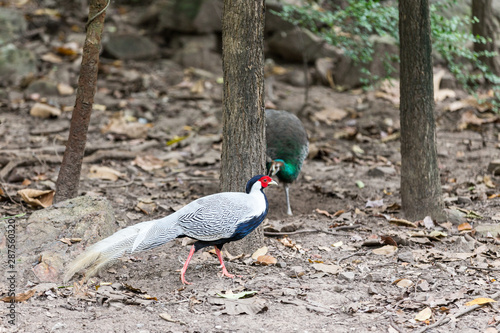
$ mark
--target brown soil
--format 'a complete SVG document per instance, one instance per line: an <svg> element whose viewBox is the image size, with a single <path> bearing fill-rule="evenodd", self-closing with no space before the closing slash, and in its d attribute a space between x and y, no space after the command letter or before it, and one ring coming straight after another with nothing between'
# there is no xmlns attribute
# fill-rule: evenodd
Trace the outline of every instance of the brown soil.
<svg viewBox="0 0 500 333"><path fill-rule="evenodd" d="M262 266L247 258L227 259L228 271L242 276L232 280L220 277L217 257L212 253L196 253L186 277L193 284L185 287L179 281L179 271L190 247L177 240L153 250L125 258L100 275L95 281L115 283L96 293L91 286L72 296L69 288L51 289L38 293L25 302L16 304L17 326L12 328L5 319L7 302L1 307L0 332L348 332L415 332L446 315L450 316L462 310L468 300L490 296L499 290L498 272L500 268L498 240L458 231L455 222L427 229L421 224L415 229L390 223L382 214L405 218L399 208L400 157L398 140L380 141L384 133L397 133L399 125L399 111L393 104L376 97L373 92L335 92L328 87L314 86L310 89L310 106L301 117L318 152L306 162L299 180L291 187L292 217L287 217L283 188L272 188L267 191L270 207L266 230L287 231L289 237L266 237L267 253L277 259L277 265ZM83 195L105 196L112 204L120 227L163 216L201 196L218 192L219 161L212 156L220 150L221 86L210 80L201 98L173 85L180 83L184 75L181 68L164 61L125 63L117 69L104 60L107 75L100 75L95 103L106 105L107 111L94 110L87 145L94 146L112 142L134 145L157 140L160 144L142 151L137 155L154 155L171 165L148 173L126 160L108 158L97 164L108 166L125 174L115 182L88 178L89 164L84 165L80 190ZM436 106L438 125L437 139L443 189L448 208L456 207L479 214L481 218L463 218L472 225L498 222L500 199L487 197L500 191L498 185L488 188L488 163L498 155L498 122L457 130L466 109L448 113L444 108L452 101L446 100ZM0 102L3 150L27 151L32 148L61 145L67 136L70 115L67 111L59 118L42 120L29 116L32 99L16 105L9 99ZM498 306L486 305L427 332L484 332L490 326L499 328ZM19 181L32 179L31 188L46 188L57 176L57 165L40 161L30 165L17 167L3 185L16 202L15 191L23 187ZM125 136L100 132L115 112L123 109L137 118L145 118L153 125L145 139L134 140ZM297 113L302 103L304 90L278 81L275 88L277 107ZM313 120L316 112L332 107L348 111L348 116L330 124ZM231 302L216 295L229 292L256 291L256 295L240 302L237 311ZM3 201L2 214L12 215L33 209L11 202L8 198ZM135 208L145 197L159 207L148 216ZM376 166L392 166L396 172L377 177L368 172ZM396 251L383 256L372 251L395 241L399 244ZM145 300L139 294L119 289L121 283L139 289L158 300ZM415 322L415 316L427 307L431 307L432 315L427 322ZM447 233L444 237L411 237L417 232L429 234L433 229ZM20 280L17 290L28 291L36 281ZM153 80L149 87L142 87L131 73ZM37 129L62 127L54 133L36 134ZM382 207L369 208L366 202L384 199ZM188 134L189 138L167 146L166 141ZM356 135L336 137L348 128L354 128ZM320 263L325 264L339 272L323 272ZM0 281L0 292L6 292L6 281ZM400 279L410 279L409 285L398 284ZM498 177L490 176L493 184L500 183ZM293 233L305 229L318 231L306 233ZM365 183L363 189L356 186L357 180ZM163 319L167 313L172 321Z"/></svg>

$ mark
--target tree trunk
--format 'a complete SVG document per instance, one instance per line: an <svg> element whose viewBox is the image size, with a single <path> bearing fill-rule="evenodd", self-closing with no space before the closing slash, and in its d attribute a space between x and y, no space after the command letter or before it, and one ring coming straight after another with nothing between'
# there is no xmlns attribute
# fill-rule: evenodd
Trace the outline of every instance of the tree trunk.
<svg viewBox="0 0 500 333"><path fill-rule="evenodd" d="M82 62L81 66L76 99L71 121L68 140L66 148L56 184L56 192L54 200L55 203L76 197L78 192L82 161L84 156L87 134L96 88L100 46L105 16L105 9L108 4L108 0L91 0L90 4L86 38L83 48Z"/></svg>
<svg viewBox="0 0 500 333"><path fill-rule="evenodd" d="M480 22L474 22L472 26L472 34L475 36L481 36L491 40L485 43L474 43L474 51L479 52L487 51L492 52L496 52L495 33L495 28L493 20L492 0L472 0L472 17L478 18ZM487 57L483 56L479 59L486 64L495 75L500 75L500 60L496 57Z"/></svg>
<svg viewBox="0 0 500 333"><path fill-rule="evenodd" d="M437 159L434 108L433 78L431 50L429 7L428 0L400 0L399 5L399 23L401 70L400 99L401 137L401 154L402 158L401 177L401 187L402 207L407 218L411 220L415 220L430 216L435 220L441 220L445 218Z"/></svg>
<svg viewBox="0 0 500 333"><path fill-rule="evenodd" d="M263 34L264 30L264 0L224 0L224 6L222 18L222 40L223 50L222 55L224 76L223 135L220 181L222 191L244 191L247 181L254 176L265 172L265 147L264 76ZM250 253L263 244L263 230L259 227L251 234L228 248L233 254L242 253Z"/></svg>

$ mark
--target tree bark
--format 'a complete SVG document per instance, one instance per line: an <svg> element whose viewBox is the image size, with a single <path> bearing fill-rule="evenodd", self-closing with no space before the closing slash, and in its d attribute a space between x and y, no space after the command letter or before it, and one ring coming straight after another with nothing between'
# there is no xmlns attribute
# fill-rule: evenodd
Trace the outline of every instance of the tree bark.
<svg viewBox="0 0 500 333"><path fill-rule="evenodd" d="M433 73L432 68L429 7L428 0L400 0L399 5L399 23L401 68L400 101L401 135L401 154L402 158L401 177L401 187L402 207L407 219L415 220L430 216L435 220L441 220L445 218L438 166L436 144L436 130L434 112Z"/></svg>
<svg viewBox="0 0 500 333"><path fill-rule="evenodd" d="M222 41L223 49L222 54L224 78L223 129L223 136L220 179L222 191L244 191L247 181L254 176L265 172L265 136L264 89L264 57L263 53L264 15L265 11L264 0L224 0L224 6L222 18ZM263 244L263 229L259 227L251 234L242 240L229 246L229 251L234 253L249 253Z"/></svg>
<svg viewBox="0 0 500 333"><path fill-rule="evenodd" d="M89 7L89 21L87 27L87 32L83 50L82 61L76 99L71 121L68 140L66 148L56 184L56 192L54 200L55 203L76 197L78 192L81 169L87 137L87 133L89 125L96 87L100 46L105 16L105 9L109 0L91 0Z"/></svg>
<svg viewBox="0 0 500 333"><path fill-rule="evenodd" d="M481 36L492 40L485 43L474 43L474 51L479 52L487 51L492 52L496 52L495 31L496 33L495 26L493 19L492 0L472 0L472 17L478 18L480 22L474 22L472 26L472 32L474 36ZM495 75L500 75L500 60L496 57L487 57L483 56L479 59L486 64Z"/></svg>

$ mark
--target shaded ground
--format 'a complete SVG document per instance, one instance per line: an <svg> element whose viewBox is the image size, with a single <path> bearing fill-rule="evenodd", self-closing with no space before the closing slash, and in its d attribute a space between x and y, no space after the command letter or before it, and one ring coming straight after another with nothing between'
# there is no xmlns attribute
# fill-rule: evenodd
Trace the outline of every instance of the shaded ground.
<svg viewBox="0 0 500 333"><path fill-rule="evenodd" d="M284 332L415 332L445 315L451 316L462 310L467 301L497 293L499 289L498 274L500 268L498 239L484 236L467 229L458 232L457 225L468 221L473 226L499 221L498 178L487 172L488 163L499 153L498 122L470 121L471 113L482 119L493 119L471 107L454 112L444 111L453 100L448 99L437 104L439 159L446 205L454 212L448 223L426 227L420 222L417 229L390 223L387 217L403 218L399 208L400 155L398 138L389 139L399 128L398 108L375 92L335 92L330 88L315 86L310 89L310 105L301 116L308 130L314 153L306 162L300 178L291 188L293 217L287 217L283 188L267 190L271 210L265 223L267 232L288 232L286 237L266 237L267 252L278 260L277 266L262 266L247 257L228 258L228 270L243 277L232 280L219 277L218 261L213 253L197 253L187 273L187 279L194 284L183 288L178 274L190 247L177 241L121 261L102 273L96 281L114 283L96 290L85 287L71 296L71 288L43 288L26 302L17 304L17 326L13 329L5 320L6 306L1 307L0 331L33 332ZM118 228L165 215L198 197L218 191L220 136L221 87L214 79L203 79L167 60L116 65L104 58L95 102L107 108L93 111L88 146L102 148L105 157L83 165L80 194L106 197L114 207ZM34 211L19 201L15 191L24 188L50 189L56 181L58 166L47 157L61 159L60 150L68 133L70 113L65 111L59 118L41 120L28 115L35 98L12 90L0 105L1 115L2 155L14 160L25 157L27 165L19 164L2 184L7 193L2 204L2 216ZM487 305L429 331L440 332L493 332L499 329L498 305ZM276 107L297 113L302 105L304 89L288 85L277 79L274 90ZM117 181L88 177L92 165L107 166L121 173ZM216 295L229 292L257 291L257 295L234 304ZM140 161L130 162L137 156L154 156L164 162L160 168L146 172ZM111 153L143 144L147 147L124 160ZM37 282L21 276L17 291L27 291ZM425 323L415 321L414 317L428 306L433 314ZM127 128L120 134L126 121L148 134L131 138L132 128ZM139 289L158 300L152 300L123 288L123 283ZM457 208L477 213L481 218L458 216ZM72 98L53 97L52 102L72 106ZM140 202L152 205L141 206L144 211L157 205L148 216L137 207ZM75 75L74 65L63 64L70 76ZM332 118L325 121L320 112L326 109ZM7 293L7 283L0 281L0 292ZM364 184L363 189L355 185L358 180ZM148 125L145 130L141 124L142 118ZM21 185L26 178L31 184Z"/></svg>

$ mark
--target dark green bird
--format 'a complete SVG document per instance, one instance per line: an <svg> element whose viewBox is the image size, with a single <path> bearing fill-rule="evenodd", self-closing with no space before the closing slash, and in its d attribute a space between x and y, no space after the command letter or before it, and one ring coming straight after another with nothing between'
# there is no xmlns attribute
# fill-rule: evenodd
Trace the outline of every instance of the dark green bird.
<svg viewBox="0 0 500 333"><path fill-rule="evenodd" d="M304 161L308 154L309 143L306 131L301 121L293 114L287 111L279 110L266 109L266 131L267 153L267 161L266 165L268 174L274 176L276 174L280 182L283 182L284 186L287 204L287 214L292 215L289 197L289 185L296 180L300 173Z"/></svg>

